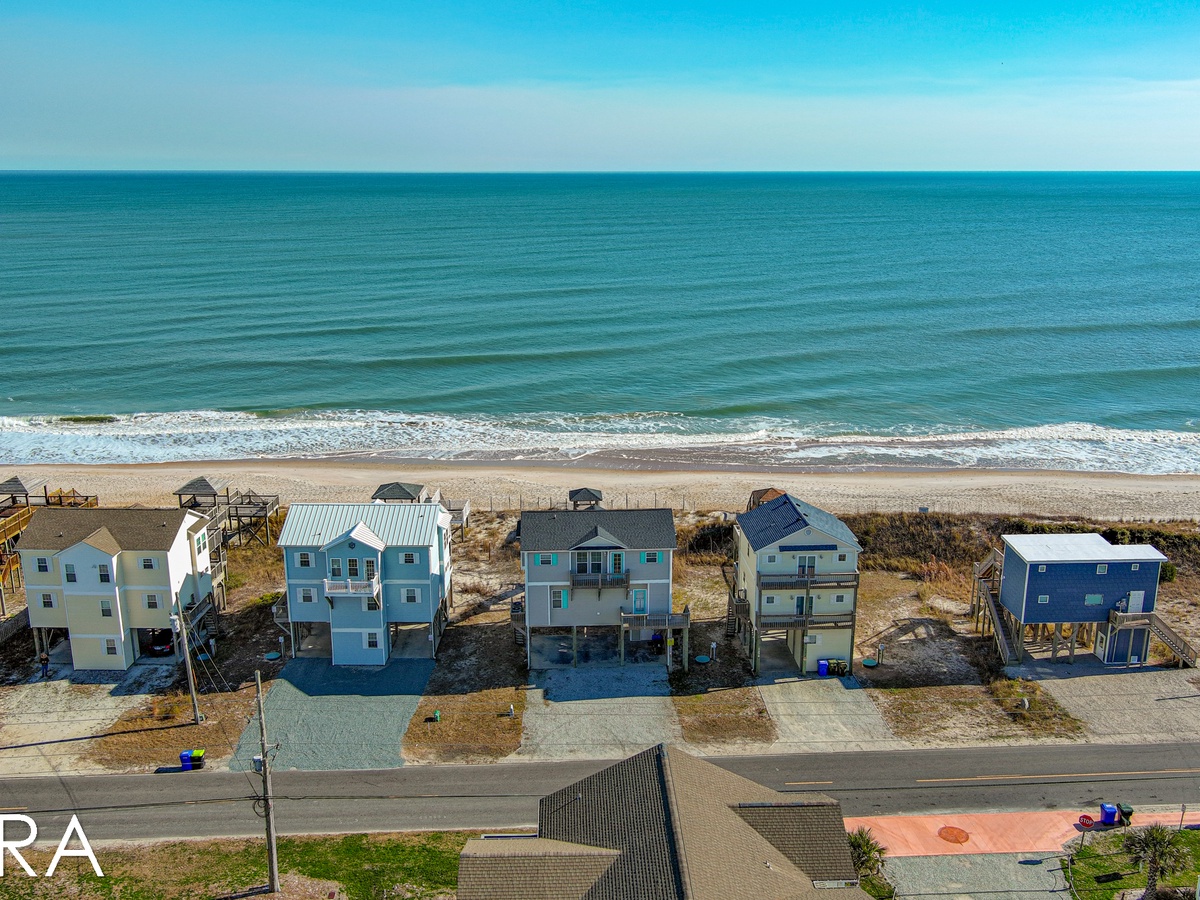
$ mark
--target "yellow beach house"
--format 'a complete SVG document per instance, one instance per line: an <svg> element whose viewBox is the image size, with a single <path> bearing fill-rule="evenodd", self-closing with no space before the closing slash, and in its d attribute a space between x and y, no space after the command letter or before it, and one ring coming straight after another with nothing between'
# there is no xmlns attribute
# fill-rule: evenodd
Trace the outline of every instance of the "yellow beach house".
<svg viewBox="0 0 1200 900"><path fill-rule="evenodd" d="M200 640L213 617L212 581L206 531L207 517L189 509L62 509L38 509L19 543L31 624L38 653L50 649L57 635L66 633L75 669L125 670L142 656L161 655L181 657L181 645L173 617L184 611L192 642Z"/></svg>

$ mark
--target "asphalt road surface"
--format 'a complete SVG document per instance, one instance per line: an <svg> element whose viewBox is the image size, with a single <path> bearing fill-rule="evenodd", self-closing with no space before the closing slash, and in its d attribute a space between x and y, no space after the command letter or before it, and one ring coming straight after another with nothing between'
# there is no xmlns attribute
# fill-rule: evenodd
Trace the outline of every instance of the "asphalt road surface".
<svg viewBox="0 0 1200 900"><path fill-rule="evenodd" d="M1101 800L1142 805L1200 804L1200 744L1119 745L1061 745L714 758L712 762L780 791L818 791L840 798L847 816L937 812L1023 810L1063 808L1094 811ZM540 797L607 766L609 762L530 762L473 766L413 766L382 771L280 772L274 776L279 831L285 835L416 830L470 830L503 831L535 828ZM258 835L264 830L253 801L262 784L256 775L206 771L149 775L10 778L0 784L0 814L18 813L34 817L43 840L57 841L72 813L77 813L91 841Z"/></svg>

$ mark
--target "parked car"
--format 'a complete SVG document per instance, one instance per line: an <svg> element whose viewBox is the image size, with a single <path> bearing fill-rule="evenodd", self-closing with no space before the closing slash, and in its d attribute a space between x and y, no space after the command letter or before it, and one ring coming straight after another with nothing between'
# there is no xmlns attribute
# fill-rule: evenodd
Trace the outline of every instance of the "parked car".
<svg viewBox="0 0 1200 900"><path fill-rule="evenodd" d="M171 656L174 652L174 633L169 629L156 629L150 632L146 651L149 656Z"/></svg>

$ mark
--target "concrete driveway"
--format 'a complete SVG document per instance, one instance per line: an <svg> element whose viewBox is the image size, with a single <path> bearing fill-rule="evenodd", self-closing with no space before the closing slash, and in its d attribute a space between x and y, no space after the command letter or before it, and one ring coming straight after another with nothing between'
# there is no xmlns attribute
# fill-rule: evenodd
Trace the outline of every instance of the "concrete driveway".
<svg viewBox="0 0 1200 900"><path fill-rule="evenodd" d="M823 678L767 677L758 679L758 686L765 705L777 728L778 738L766 752L779 753L906 749L910 745L892 735L874 703L853 677Z"/></svg>
<svg viewBox="0 0 1200 900"><path fill-rule="evenodd" d="M275 769L321 770L393 768L403 765L401 742L435 665L432 659L393 659L384 667L331 666L329 660L299 658L289 661L271 686L264 701L269 743L281 745L274 763ZM253 756L259 752L259 723L255 716L245 728L229 768L234 771L250 771Z"/></svg>
<svg viewBox="0 0 1200 900"><path fill-rule="evenodd" d="M1061 854L1045 852L1016 854L973 854L890 858L885 865L885 873L896 888L898 895L910 900L925 898L943 900L948 897L954 900L1038 900L1050 897L1070 898L1061 869Z"/></svg>
<svg viewBox="0 0 1200 900"><path fill-rule="evenodd" d="M593 665L576 668L556 668L531 673L534 686L528 690L524 716L522 745L512 759L619 759L662 742L680 743L682 737L664 666L655 662L618 667Z"/></svg>

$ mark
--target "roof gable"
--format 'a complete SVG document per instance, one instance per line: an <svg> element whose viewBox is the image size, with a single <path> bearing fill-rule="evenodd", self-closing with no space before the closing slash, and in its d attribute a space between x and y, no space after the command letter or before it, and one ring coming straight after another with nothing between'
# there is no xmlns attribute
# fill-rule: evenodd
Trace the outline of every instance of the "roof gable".
<svg viewBox="0 0 1200 900"><path fill-rule="evenodd" d="M201 476L192 479L173 493L177 496L213 496L224 492L230 486L231 480L205 476Z"/></svg>
<svg viewBox="0 0 1200 900"><path fill-rule="evenodd" d="M862 549L853 533L842 521L832 514L784 494L737 516L737 522L753 549L757 551L810 527L858 551Z"/></svg>
<svg viewBox="0 0 1200 900"><path fill-rule="evenodd" d="M115 556L123 550L120 545L107 527L101 527L92 533L81 542L110 556Z"/></svg>
<svg viewBox="0 0 1200 900"><path fill-rule="evenodd" d="M676 535L672 511L667 509L622 510L585 509L580 510L529 511L522 513L519 532L522 550L535 552L573 549L603 533L613 546L629 549L675 549Z"/></svg>
<svg viewBox="0 0 1200 900"><path fill-rule="evenodd" d="M322 552L330 548L348 542L353 542L365 544L378 551L382 551L387 546L385 542L368 527L363 522L359 522L350 529L327 543L321 546Z"/></svg>
<svg viewBox="0 0 1200 900"><path fill-rule="evenodd" d="M401 482L391 482L380 485L372 495L372 499L391 500L418 501L425 493L425 486L420 484Z"/></svg>

